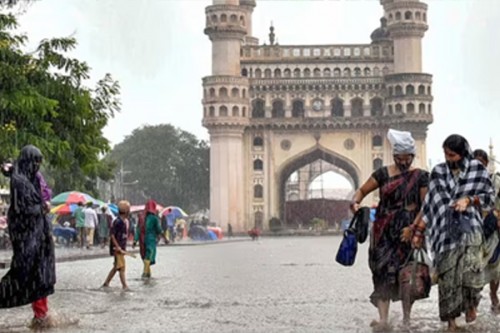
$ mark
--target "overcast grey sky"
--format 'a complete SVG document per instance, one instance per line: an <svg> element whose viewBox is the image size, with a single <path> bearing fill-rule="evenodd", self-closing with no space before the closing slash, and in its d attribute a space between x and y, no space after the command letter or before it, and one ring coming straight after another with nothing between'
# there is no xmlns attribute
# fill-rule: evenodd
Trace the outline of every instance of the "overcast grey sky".
<svg viewBox="0 0 500 333"><path fill-rule="evenodd" d="M201 101L202 96L201 77L211 74L211 47L208 37L203 34L205 20L204 9L212 1L206 0L38 0L22 17L20 30L27 33L33 45L43 38L75 34L80 45L73 55L87 61L92 68L92 80L96 81L109 71L122 85L122 112L105 128L105 135L114 144L118 143L135 128L145 124L170 123L194 134L202 139L208 139L208 133L201 125L202 110ZM500 0L429 0L428 22L430 27L423 42L424 71L434 75L433 93L435 98L433 108L435 123L429 128L428 145L428 157L434 160L442 158L441 143L447 135L457 132L467 137L473 146L487 150L490 136L500 156L500 87L496 81L500 76ZM266 41L270 22L274 23L279 44L311 44L368 43L370 34L378 25L383 12L378 0L258 0L253 16L254 36Z"/></svg>

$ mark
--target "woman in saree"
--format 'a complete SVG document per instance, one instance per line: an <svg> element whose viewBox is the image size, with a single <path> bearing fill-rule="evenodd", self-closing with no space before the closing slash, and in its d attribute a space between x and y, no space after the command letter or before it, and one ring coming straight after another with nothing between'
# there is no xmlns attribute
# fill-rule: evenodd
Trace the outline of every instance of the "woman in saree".
<svg viewBox="0 0 500 333"><path fill-rule="evenodd" d="M138 241L139 242L141 258L143 259L144 266L142 278L151 278L151 270L150 266L155 264L156 254L156 249L158 236L162 235L163 233L158 215L156 202L153 200L148 200L143 211L140 215L138 225L135 232L134 247Z"/></svg>
<svg viewBox="0 0 500 333"><path fill-rule="evenodd" d="M415 219L427 192L428 180L428 172L411 166L416 152L414 140L409 132L403 132L390 129L388 133L388 139L392 146L394 163L376 170L371 176L355 193L352 199L351 208L353 213L357 211L364 197L373 191L379 189L380 200L371 232L369 254L369 266L371 270L374 290L370 297L371 302L377 307L379 314L379 321L374 320L371 325L374 331L385 331L390 329L388 317L390 301L400 301L399 288L399 271L411 253L411 246L409 242L403 242L401 238L403 228L408 227ZM412 304L411 300L402 302L405 324L409 323Z"/></svg>
<svg viewBox="0 0 500 333"><path fill-rule="evenodd" d="M439 314L441 320L448 323L448 331L458 331L456 320L464 311L466 316L466 322L472 322L477 318L476 309L479 303L481 291L484 285L483 230L482 211L491 209L494 199L494 192L489 174L481 162L473 159L470 147L466 139L459 135L454 134L448 137L443 144L444 153L446 162L437 165L432 169L428 192L423 206L421 218L415 224L415 233L412 239L412 245L417 248L422 246L423 231L429 237L430 249L434 259L438 276Z"/></svg>

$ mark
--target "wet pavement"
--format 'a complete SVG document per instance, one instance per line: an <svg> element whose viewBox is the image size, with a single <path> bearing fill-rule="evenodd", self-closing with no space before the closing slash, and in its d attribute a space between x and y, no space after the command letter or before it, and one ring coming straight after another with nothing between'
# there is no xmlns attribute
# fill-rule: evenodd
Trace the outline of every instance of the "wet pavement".
<svg viewBox="0 0 500 333"><path fill-rule="evenodd" d="M55 294L49 298L49 306L60 315L80 317L79 325L57 330L63 332L296 332L370 332L369 322L377 317L377 311L369 302L368 297L371 292L371 278L367 263L367 244L360 246L355 266L347 268L339 265L333 260L342 237L326 237L266 238L253 242L220 243L215 246L168 246L158 248L158 264L152 267L153 277L149 282L141 281L142 265L140 259L127 258L127 278L132 292L122 292L117 275L107 292L99 288L111 267L113 259L109 257L94 260L66 262L57 264L58 281ZM430 298L417 302L414 307L411 332L440 332L446 327L438 319L437 288L433 287ZM0 310L0 332L22 332L31 315L31 307ZM490 314L486 286L476 323L467 327L468 332L500 332L500 318ZM402 317L400 303L392 303L391 308L391 321L397 331L401 330L400 324ZM463 316L458 323L464 324Z"/></svg>
<svg viewBox="0 0 500 333"><path fill-rule="evenodd" d="M70 247L57 244L56 245L55 253L57 262L62 262L93 259L107 257L109 254L109 246L102 247L100 246L95 246L90 249L82 248L75 246L70 246ZM167 246L186 246L209 245L213 245L222 243L226 243L246 241L250 241L249 237L234 237L230 238L225 238L215 241L194 241L189 239L179 240L168 245L164 244L163 240L158 247ZM7 269L9 268L12 255L12 250L1 250L0 251L0 276L3 269ZM134 253L138 253L138 247L134 250L131 246L133 241L129 241L129 252Z"/></svg>

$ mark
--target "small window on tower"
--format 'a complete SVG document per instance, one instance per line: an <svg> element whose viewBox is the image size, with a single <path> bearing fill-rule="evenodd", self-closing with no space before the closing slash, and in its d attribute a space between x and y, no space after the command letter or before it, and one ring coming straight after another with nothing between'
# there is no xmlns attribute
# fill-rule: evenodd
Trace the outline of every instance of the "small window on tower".
<svg viewBox="0 0 500 333"><path fill-rule="evenodd" d="M260 159L256 159L253 163L253 169L256 171L262 171L263 169L263 161Z"/></svg>
<svg viewBox="0 0 500 333"><path fill-rule="evenodd" d="M377 148L379 148L383 146L383 141L382 136L378 135L374 135L372 139L372 147Z"/></svg>
<svg viewBox="0 0 500 333"><path fill-rule="evenodd" d="M253 141L253 146L256 147L262 147L263 145L263 138L259 136L256 136Z"/></svg>

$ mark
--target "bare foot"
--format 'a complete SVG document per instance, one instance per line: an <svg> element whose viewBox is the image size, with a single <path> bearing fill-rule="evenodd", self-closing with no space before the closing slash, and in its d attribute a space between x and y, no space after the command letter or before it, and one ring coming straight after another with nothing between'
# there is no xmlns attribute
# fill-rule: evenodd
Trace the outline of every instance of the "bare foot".
<svg viewBox="0 0 500 333"><path fill-rule="evenodd" d="M373 320L370 325L372 327L372 331L375 332L388 332L392 331L392 328L390 324L386 322L379 322L375 320Z"/></svg>
<svg viewBox="0 0 500 333"><path fill-rule="evenodd" d="M448 321L448 327L446 331L447 332L458 332L462 330L462 328L457 325L455 321L455 320L451 321Z"/></svg>
<svg viewBox="0 0 500 333"><path fill-rule="evenodd" d="M497 305L492 305L491 307L491 311L495 314L500 314L500 304L495 304Z"/></svg>
<svg viewBox="0 0 500 333"><path fill-rule="evenodd" d="M476 320L477 316L477 313L475 308L470 308L466 313L466 322L469 323L470 323Z"/></svg>
<svg viewBox="0 0 500 333"><path fill-rule="evenodd" d="M72 318L64 315L52 314L47 316L43 318L34 318L29 326L30 329L37 332L44 331L48 330L52 328L58 328L67 327L73 325L77 325L80 321L76 318Z"/></svg>
<svg viewBox="0 0 500 333"><path fill-rule="evenodd" d="M500 303L496 292L494 292L494 293L490 291L490 297L492 305L496 306L500 305L498 304Z"/></svg>

